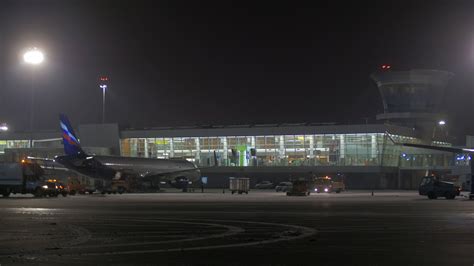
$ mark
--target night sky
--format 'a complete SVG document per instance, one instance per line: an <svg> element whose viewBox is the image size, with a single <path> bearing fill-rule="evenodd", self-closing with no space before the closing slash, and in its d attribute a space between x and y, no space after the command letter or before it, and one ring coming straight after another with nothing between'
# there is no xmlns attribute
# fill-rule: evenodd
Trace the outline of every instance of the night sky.
<svg viewBox="0 0 474 266"><path fill-rule="evenodd" d="M365 123L365 116L373 122L376 114L382 111L382 103L377 89L368 76L383 64L391 64L394 70L407 70L413 68L434 68L455 72L446 97L446 112L450 115L449 124L454 135L474 134L474 77L474 3L470 1L380 1L352 4L347 1L312 1L305 4L295 1L252 1L222 1L213 3L197 1L0 1L0 121L7 121L16 131L28 128L32 67L22 63L22 53L26 47L37 46L45 51L47 61L34 72L36 128L54 130L57 126L57 113L67 113L74 124L100 122L102 97L97 78L104 73L111 79L107 99L107 121L135 128L155 126L297 122Z"/></svg>

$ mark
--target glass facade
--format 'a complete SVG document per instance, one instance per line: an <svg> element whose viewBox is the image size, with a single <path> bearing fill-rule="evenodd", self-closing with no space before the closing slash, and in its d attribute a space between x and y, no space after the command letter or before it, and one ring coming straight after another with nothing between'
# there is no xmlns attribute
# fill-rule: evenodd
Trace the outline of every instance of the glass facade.
<svg viewBox="0 0 474 266"><path fill-rule="evenodd" d="M447 166L454 164L453 156L444 154L434 154L418 149L409 149L393 144L384 133L361 133L359 134L325 134L303 135L277 135L243 136L184 137L132 138L122 139L120 144L122 156L154 158L177 158L186 159L193 162L199 166L214 166L214 153L215 151L219 166L354 166L393 166L418 167L434 165ZM395 141L413 143L419 143L419 139L394 135ZM433 143L437 145L449 145L446 143Z"/></svg>
<svg viewBox="0 0 474 266"><path fill-rule="evenodd" d="M5 153L5 149L20 148L31 148L31 144L30 140L0 140L0 154L4 154Z"/></svg>
<svg viewBox="0 0 474 266"><path fill-rule="evenodd" d="M214 166L214 152L218 161L219 166L235 167L256 166L270 167L275 166L380 166L410 168L462 166L468 165L471 158L468 154L453 154L421 149L405 147L393 144L385 133L354 133L352 134L306 134L284 135L232 136L180 137L130 138L124 138L120 140L120 148L121 156L131 157L160 158L164 159L177 158L189 160L201 167ZM0 140L0 154L5 154L5 149L62 147L60 139L55 141L35 140ZM396 142L413 143L420 143L420 139L397 135L391 135ZM432 145L443 146L450 146L450 144L441 142L433 142Z"/></svg>

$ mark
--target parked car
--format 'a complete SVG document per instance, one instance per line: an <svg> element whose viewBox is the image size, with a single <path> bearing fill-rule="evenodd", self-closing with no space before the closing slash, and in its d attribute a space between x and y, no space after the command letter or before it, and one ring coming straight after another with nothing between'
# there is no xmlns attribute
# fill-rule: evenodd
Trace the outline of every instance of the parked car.
<svg viewBox="0 0 474 266"><path fill-rule="evenodd" d="M275 188L276 192L286 192L291 190L293 185L291 182L280 182Z"/></svg>
<svg viewBox="0 0 474 266"><path fill-rule="evenodd" d="M255 187L257 189L272 189L274 188L274 184L272 182L268 181L263 181L261 182L256 184Z"/></svg>

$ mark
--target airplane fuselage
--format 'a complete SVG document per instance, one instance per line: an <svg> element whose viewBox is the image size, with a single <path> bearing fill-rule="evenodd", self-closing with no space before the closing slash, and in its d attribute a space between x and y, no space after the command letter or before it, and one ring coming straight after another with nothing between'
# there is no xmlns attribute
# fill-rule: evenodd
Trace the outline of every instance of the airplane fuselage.
<svg viewBox="0 0 474 266"><path fill-rule="evenodd" d="M143 177L148 176L154 176L174 172L172 176L186 176L193 172L199 176L199 171L194 164L188 161L184 160L161 159L145 158L124 157L104 156L94 156L95 159L100 162L103 166L108 167L117 171L132 171Z"/></svg>
<svg viewBox="0 0 474 266"><path fill-rule="evenodd" d="M55 160L66 167L88 176L106 179L112 179L117 177L122 173L130 173L142 177L159 177L160 180L170 180L179 177L184 177L192 181L197 181L200 177L200 172L193 163L183 160L161 159L125 157L107 156L97 156L79 157L69 155L56 157Z"/></svg>

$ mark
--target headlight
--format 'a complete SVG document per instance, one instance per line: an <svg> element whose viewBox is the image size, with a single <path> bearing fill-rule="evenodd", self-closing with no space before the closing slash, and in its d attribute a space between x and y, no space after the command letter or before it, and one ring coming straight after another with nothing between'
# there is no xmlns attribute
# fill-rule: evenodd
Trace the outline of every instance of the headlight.
<svg viewBox="0 0 474 266"><path fill-rule="evenodd" d="M56 189L58 189L58 186L55 186Z"/></svg>
<svg viewBox="0 0 474 266"><path fill-rule="evenodd" d="M318 190L319 189L315 188L314 191L317 192Z"/></svg>
<svg viewBox="0 0 474 266"><path fill-rule="evenodd" d="M47 189L48 189L48 186L47 185L43 185L42 188Z"/></svg>
<svg viewBox="0 0 474 266"><path fill-rule="evenodd" d="M328 192L328 188L324 188L324 191L327 192Z"/></svg>

